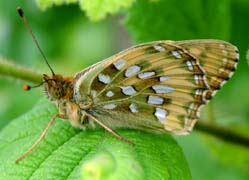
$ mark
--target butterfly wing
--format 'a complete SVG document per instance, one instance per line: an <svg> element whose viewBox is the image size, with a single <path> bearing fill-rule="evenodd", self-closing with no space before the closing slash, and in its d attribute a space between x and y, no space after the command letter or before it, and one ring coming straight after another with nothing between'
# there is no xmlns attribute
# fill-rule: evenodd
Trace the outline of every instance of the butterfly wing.
<svg viewBox="0 0 249 180"><path fill-rule="evenodd" d="M178 134L185 134L191 131L198 117L201 106L207 102L212 96L213 89L210 86L210 79L206 80L206 69L208 72L208 78L213 78L207 62L203 69L199 62L199 57L197 53L191 53L196 48L189 46L193 41L182 41L178 42L170 41L157 41L136 46L126 50L103 61L77 74L75 78L74 90L74 94L76 101L79 105L105 124L110 127L126 127L150 131L163 132L170 132ZM206 59L202 59L203 64Z"/></svg>
<svg viewBox="0 0 249 180"><path fill-rule="evenodd" d="M191 54L196 57L197 57L201 65L205 71L206 73L208 83L212 90L215 92L220 89L222 85L224 85L227 80L231 77L236 69L237 63L238 63L239 55L237 47L227 42L219 40L210 40L206 39L208 40L193 40L181 41L177 41L176 44L182 47Z"/></svg>

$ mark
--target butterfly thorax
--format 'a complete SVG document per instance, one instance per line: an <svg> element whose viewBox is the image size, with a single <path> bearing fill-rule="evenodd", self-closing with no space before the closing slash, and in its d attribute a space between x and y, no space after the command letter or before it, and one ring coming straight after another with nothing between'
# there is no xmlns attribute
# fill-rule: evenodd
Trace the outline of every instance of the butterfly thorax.
<svg viewBox="0 0 249 180"><path fill-rule="evenodd" d="M65 115L73 126L81 128L84 128L87 122L81 107L76 103L73 97L73 78L71 77L64 77L60 75L54 75L51 77L44 75L43 77L44 81L45 91L49 99L54 102L57 107L58 107L59 113L60 114ZM89 104L90 103L86 102L86 109L88 109Z"/></svg>

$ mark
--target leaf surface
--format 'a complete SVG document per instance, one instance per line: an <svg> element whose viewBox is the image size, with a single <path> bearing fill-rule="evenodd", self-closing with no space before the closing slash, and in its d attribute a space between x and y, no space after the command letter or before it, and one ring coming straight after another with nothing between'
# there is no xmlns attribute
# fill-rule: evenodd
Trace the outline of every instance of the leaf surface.
<svg viewBox="0 0 249 180"><path fill-rule="evenodd" d="M34 108L24 115L11 122L0 134L0 177L6 179L41 179L45 177L49 179L90 179L94 178L99 179L191 179L190 172L185 158L181 149L170 135L162 135L152 134L135 130L122 129L116 130L119 134L135 143L134 147L117 139L102 129L88 130L85 131L73 128L67 120L58 119L49 130L47 135L43 141L24 159L15 165L15 159L27 150L38 137L45 127L50 119L57 111L55 107L47 99L42 99Z"/></svg>

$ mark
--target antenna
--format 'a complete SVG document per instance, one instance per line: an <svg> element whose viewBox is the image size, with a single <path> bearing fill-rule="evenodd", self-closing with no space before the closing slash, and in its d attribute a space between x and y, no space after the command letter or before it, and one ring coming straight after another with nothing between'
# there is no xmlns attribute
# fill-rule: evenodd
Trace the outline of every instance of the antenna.
<svg viewBox="0 0 249 180"><path fill-rule="evenodd" d="M32 89L38 87L39 87L44 84L44 81L39 84L34 86L27 85L27 84L23 86L23 90L25 91L29 91L32 87Z"/></svg>
<svg viewBox="0 0 249 180"><path fill-rule="evenodd" d="M39 84L32 86L26 84L23 86L23 90L25 91L29 91L31 89L36 88L41 86L46 82L51 81L55 81L55 79L48 79L44 81L43 81Z"/></svg>
<svg viewBox="0 0 249 180"><path fill-rule="evenodd" d="M27 21L26 16L25 18L24 13L21 7L19 6L18 5L17 10L19 15L22 19L26 27L31 35L34 42L36 46L41 54L43 58L50 70L53 76L55 75L54 71L53 70L49 64L47 59L40 46L30 26Z"/></svg>

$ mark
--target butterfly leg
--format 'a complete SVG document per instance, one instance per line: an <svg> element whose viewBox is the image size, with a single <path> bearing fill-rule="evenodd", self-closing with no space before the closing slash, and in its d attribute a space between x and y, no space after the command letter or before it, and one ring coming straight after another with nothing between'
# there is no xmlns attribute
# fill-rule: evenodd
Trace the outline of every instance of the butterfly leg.
<svg viewBox="0 0 249 180"><path fill-rule="evenodd" d="M56 118L67 118L67 116L63 114L57 114L53 115L53 116L46 127L43 131L39 138L36 141L28 150L15 160L16 164L17 163L24 158L30 153L31 153L36 146L44 139L49 129L53 123Z"/></svg>
<svg viewBox="0 0 249 180"><path fill-rule="evenodd" d="M105 129L105 130L109 132L117 138L129 144L133 145L135 144L131 141L130 141L127 139L121 136L114 131L103 123L101 122L96 118L90 114L89 114L85 112L85 113L84 115L88 117L95 122Z"/></svg>

